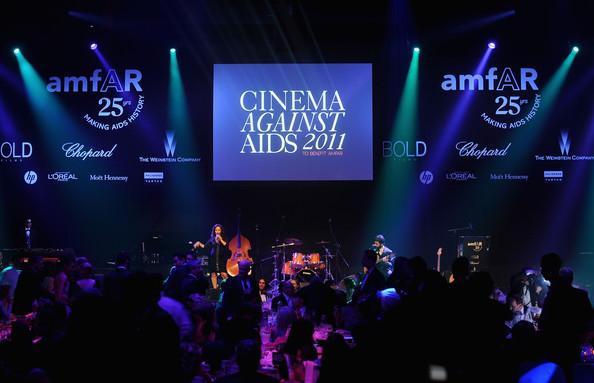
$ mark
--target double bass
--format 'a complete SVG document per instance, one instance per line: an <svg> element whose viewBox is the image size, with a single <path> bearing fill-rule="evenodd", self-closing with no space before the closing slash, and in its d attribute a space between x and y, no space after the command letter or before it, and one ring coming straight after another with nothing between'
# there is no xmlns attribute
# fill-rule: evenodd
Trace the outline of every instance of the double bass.
<svg viewBox="0 0 594 383"><path fill-rule="evenodd" d="M247 260L253 263L253 259L249 256L249 252L251 249L251 243L245 236L241 235L240 230L240 216L238 213L237 226L237 234L230 240L228 245L229 249L232 253L230 257L226 263L226 267L227 271L230 276L237 276L239 272L238 263L243 260Z"/></svg>

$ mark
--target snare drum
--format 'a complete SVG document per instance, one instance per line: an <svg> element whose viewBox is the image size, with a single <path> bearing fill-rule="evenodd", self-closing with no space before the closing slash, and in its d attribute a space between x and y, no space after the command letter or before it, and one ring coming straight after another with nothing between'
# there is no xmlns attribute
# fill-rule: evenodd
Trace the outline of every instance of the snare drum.
<svg viewBox="0 0 594 383"><path fill-rule="evenodd" d="M313 270L308 268L305 268L296 273L296 279L301 283L310 283L313 278L319 275Z"/></svg>

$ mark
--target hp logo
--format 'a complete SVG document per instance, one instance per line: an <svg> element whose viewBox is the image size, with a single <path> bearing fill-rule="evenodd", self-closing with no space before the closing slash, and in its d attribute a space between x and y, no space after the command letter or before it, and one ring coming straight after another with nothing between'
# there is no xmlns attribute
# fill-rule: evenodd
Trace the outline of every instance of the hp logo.
<svg viewBox="0 0 594 383"><path fill-rule="evenodd" d="M433 173L427 170L421 172L419 178L421 183L424 184L430 184L432 183L434 178Z"/></svg>
<svg viewBox="0 0 594 383"><path fill-rule="evenodd" d="M24 176L24 179L27 184L35 184L37 181L38 177L35 171L27 171Z"/></svg>

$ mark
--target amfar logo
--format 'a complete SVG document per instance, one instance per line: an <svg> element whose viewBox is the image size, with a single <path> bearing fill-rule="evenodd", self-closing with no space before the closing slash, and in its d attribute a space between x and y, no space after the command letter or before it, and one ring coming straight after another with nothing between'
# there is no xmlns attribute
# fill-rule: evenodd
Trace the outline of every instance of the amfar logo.
<svg viewBox="0 0 594 383"><path fill-rule="evenodd" d="M62 182L67 182L75 180L79 180L78 179L74 173L68 172L57 172L49 174L48 175L48 180Z"/></svg>
<svg viewBox="0 0 594 383"><path fill-rule="evenodd" d="M400 159L415 160L426 155L427 151L427 144L423 141L383 141L382 145L383 147L383 157L385 158L392 157Z"/></svg>
<svg viewBox="0 0 594 383"><path fill-rule="evenodd" d="M144 179L145 183L162 183L164 178L164 173L162 172L144 172Z"/></svg>
<svg viewBox="0 0 594 383"><path fill-rule="evenodd" d="M481 119L489 125L502 129L512 129L525 125L533 119L540 107L541 95L536 93L539 89L536 82L539 73L533 68L520 68L518 78L511 68L505 67L499 76L497 67L488 68L487 75L479 74L462 74L457 76L452 74L445 74L440 88L444 91L487 91L499 94L495 99L496 108L493 115L493 110L481 113Z"/></svg>
<svg viewBox="0 0 594 383"><path fill-rule="evenodd" d="M63 77L57 76L51 76L46 87L47 91L51 93L99 93L99 99L92 103L99 106L99 110L93 110L81 117L89 126L105 131L119 130L131 124L139 117L144 105L144 96L141 94L143 90L140 84L142 77L141 71L136 69L125 69L123 73L123 82L115 69L109 69L102 77L103 69L95 69L91 76L67 76Z"/></svg>
<svg viewBox="0 0 594 383"><path fill-rule="evenodd" d="M38 178L36 172L34 171L27 171L24 176L24 181L28 184L34 184L36 183Z"/></svg>
<svg viewBox="0 0 594 383"><path fill-rule="evenodd" d="M431 171L425 170L420 173L419 179L422 184L426 184L427 185L432 183L434 178L433 174Z"/></svg>
<svg viewBox="0 0 594 383"><path fill-rule="evenodd" d="M31 157L33 149L31 142L23 142L19 144L15 142L2 142L0 145L0 162L22 162L22 158L23 159Z"/></svg>
<svg viewBox="0 0 594 383"><path fill-rule="evenodd" d="M550 182L561 182L563 179L564 175L563 171L552 171L548 170L550 171L544 171L544 177L545 181Z"/></svg>
<svg viewBox="0 0 594 383"><path fill-rule="evenodd" d="M116 143L110 150L97 150L93 148L89 148L85 150L85 146L82 144L69 142L62 145L62 149L65 153L65 157L70 158L78 158L84 161L88 158L108 158L112 157L113 153L117 146Z"/></svg>
<svg viewBox="0 0 594 383"><path fill-rule="evenodd" d="M461 181L476 180L477 178L474 173L469 172L465 171L458 171L460 172L455 172L447 173L446 175L446 179L448 180Z"/></svg>

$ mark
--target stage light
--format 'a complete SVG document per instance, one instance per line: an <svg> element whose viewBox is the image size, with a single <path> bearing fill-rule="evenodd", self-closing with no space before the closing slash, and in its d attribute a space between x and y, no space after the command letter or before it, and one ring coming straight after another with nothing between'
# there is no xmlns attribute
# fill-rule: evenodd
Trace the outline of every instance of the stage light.
<svg viewBox="0 0 594 383"><path fill-rule="evenodd" d="M91 43L90 45L90 49L92 50L96 50L98 47L97 43Z"/></svg>
<svg viewBox="0 0 594 383"><path fill-rule="evenodd" d="M176 49L175 48L171 48L170 50L170 54L175 54L176 53Z"/></svg>
<svg viewBox="0 0 594 383"><path fill-rule="evenodd" d="M574 46L572 50L574 50L572 51L576 53L579 52L579 47L575 46Z"/></svg>
<svg viewBox="0 0 594 383"><path fill-rule="evenodd" d="M415 53L419 53L420 52L420 48L418 47L414 47L413 50Z"/></svg>
<svg viewBox="0 0 594 383"><path fill-rule="evenodd" d="M488 45L489 49L495 49L496 47L496 46L495 42L489 42Z"/></svg>
<svg viewBox="0 0 594 383"><path fill-rule="evenodd" d="M14 54L16 55L20 54L20 50L19 48L15 48L13 51Z"/></svg>

